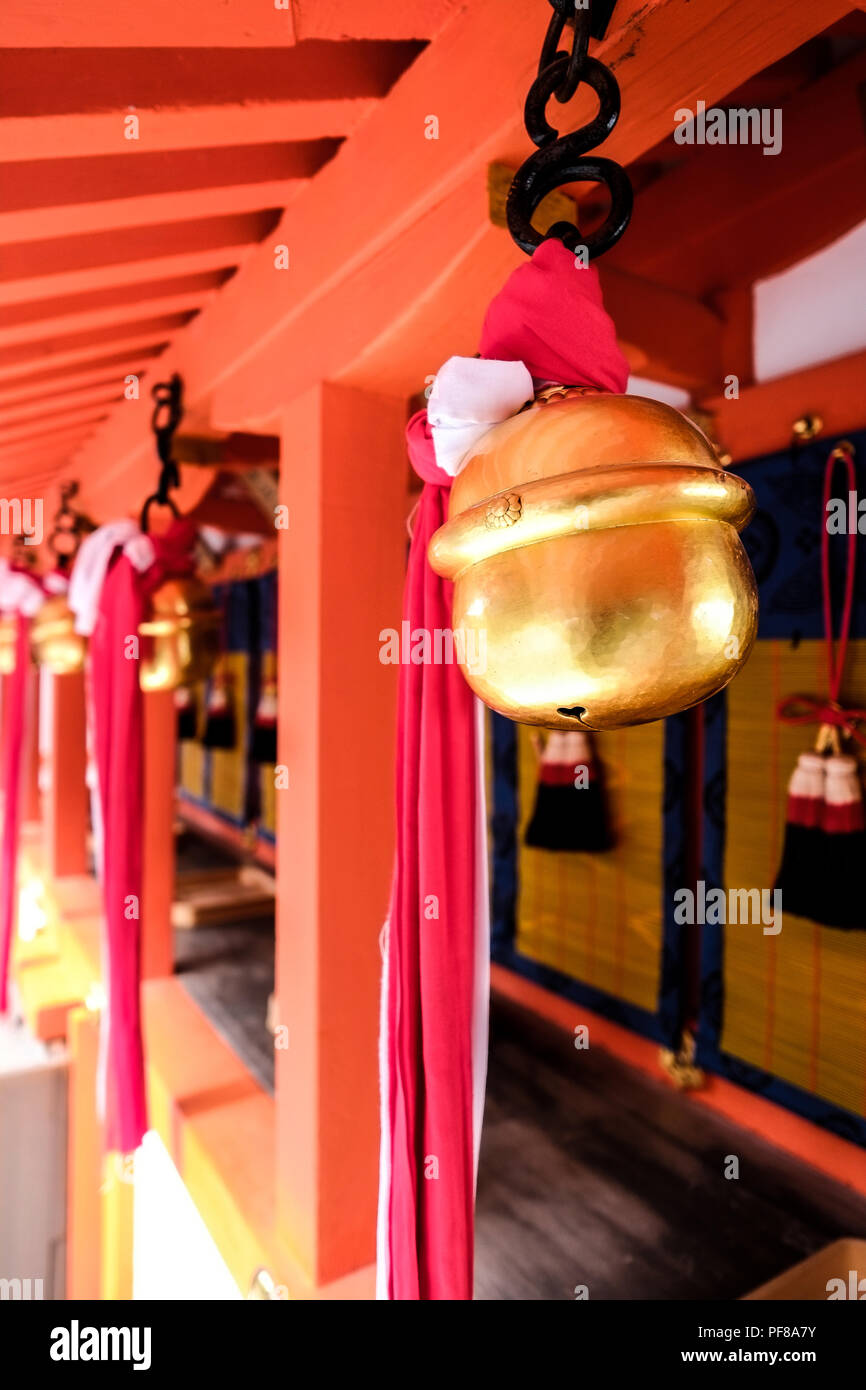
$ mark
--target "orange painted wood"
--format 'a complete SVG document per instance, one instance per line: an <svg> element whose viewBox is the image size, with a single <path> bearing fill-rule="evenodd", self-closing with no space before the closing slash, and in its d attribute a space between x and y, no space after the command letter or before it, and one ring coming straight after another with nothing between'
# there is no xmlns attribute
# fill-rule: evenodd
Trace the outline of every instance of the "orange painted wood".
<svg viewBox="0 0 866 1390"><path fill-rule="evenodd" d="M279 661L292 677L279 683L279 762L288 769L288 788L277 793L277 1021L288 1028L288 1046L276 1052L278 1210L280 1229L314 1283L326 1283L370 1263L374 1253L378 1137L376 1047L380 961L378 939L387 907L393 850L392 793L396 672L379 661L379 631L399 625L406 536L404 403L328 383L293 404L284 417L281 499L289 508L289 529L280 531Z"/></svg>
<svg viewBox="0 0 866 1390"><path fill-rule="evenodd" d="M827 438L863 428L866 423L866 398L863 391L866 378L866 352L861 352L748 388L740 393L739 399L727 400L720 395L707 398L700 403L715 416L718 439L736 462L789 447L794 421L805 413L818 413L824 420L823 436Z"/></svg>
<svg viewBox="0 0 866 1390"><path fill-rule="evenodd" d="M184 821L206 835L240 853L245 857L250 856L265 867L273 869L276 863L276 846L267 841L257 838L252 842L247 834L185 797L181 791L178 796L178 810Z"/></svg>
<svg viewBox="0 0 866 1390"><path fill-rule="evenodd" d="M720 1077L708 1075L702 1090L683 1092L685 1101L714 1111L866 1196L866 1169L861 1148L813 1124L809 1121ZM660 1080L666 1078L659 1067L659 1046L495 964L490 972L493 991L573 1033L578 1025L589 1024L594 1042L646 1074Z"/></svg>
<svg viewBox="0 0 866 1390"><path fill-rule="evenodd" d="M43 419L54 419L70 412L74 414L78 408L95 404L106 406L122 396L122 377L111 382L69 394L53 393L47 396L44 388L39 396L28 401L8 406L0 399L0 432L5 434L6 425L22 423L34 418Z"/></svg>
<svg viewBox="0 0 866 1390"><path fill-rule="evenodd" d="M345 136L369 113L375 103L374 97L354 96L305 100L265 101L198 106L182 105L152 108L134 107L139 122L137 139L125 137L124 116L131 112L105 111L0 118L0 157L5 162L76 158L161 151L179 151L262 145L274 142L297 142Z"/></svg>
<svg viewBox="0 0 866 1390"><path fill-rule="evenodd" d="M142 979L148 979L170 975L173 969L173 941L171 914L175 877L174 822L176 750L176 715L173 691L146 692L144 696L144 786L141 928L142 938Z"/></svg>
<svg viewBox="0 0 866 1390"><path fill-rule="evenodd" d="M85 779L86 769L85 731L86 727L84 672L73 674L45 676L50 683L50 748L47 755L43 817L46 866L53 878L85 874L88 866L86 843L89 826L89 797Z"/></svg>
<svg viewBox="0 0 866 1390"><path fill-rule="evenodd" d="M142 286L165 278L197 275L210 271L227 270L241 263L248 248L245 244L225 247L207 247L139 260L105 263L53 273L49 277L37 275L17 277L0 283L0 305L24 304L33 305L44 298L52 302L63 296L126 286Z"/></svg>
<svg viewBox="0 0 866 1390"><path fill-rule="evenodd" d="M302 1268L296 1252L281 1239L276 1220L276 1107L188 995L176 978L147 982L143 989L150 1123L159 1134L242 1293L247 1293L257 1268L265 1267L291 1299L372 1298L375 1274L369 1264L343 1279L326 1284L313 1283Z"/></svg>
<svg viewBox="0 0 866 1390"><path fill-rule="evenodd" d="M458 9L460 0L379 0L374 4L359 5L353 0L293 0L292 6L298 40L313 38L333 39L346 37L394 39L403 38L426 38L432 36Z"/></svg>
<svg viewBox="0 0 866 1390"><path fill-rule="evenodd" d="M31 354L24 360L17 353L6 362L0 361L0 383L41 380L55 377L66 369L77 370L82 365L107 354L105 345L84 344L67 347L58 353L48 343L40 356ZM167 346L168 334L158 328L154 329L146 322L131 324L128 330L110 342L108 350L113 357L157 350Z"/></svg>
<svg viewBox="0 0 866 1390"><path fill-rule="evenodd" d="M64 338L128 323L131 318L145 315L150 318L170 317L195 313L212 296L222 277L214 271L205 287L179 291L152 298L147 286L122 292L119 302L93 308L86 306L98 296L91 294L73 298L82 300L82 307L63 306L70 311L56 314L51 312L53 305L40 301L25 322L9 322L15 315L15 310L7 310L6 321L9 326L0 329L0 350L50 339L63 343ZM51 316L42 317L46 308Z"/></svg>
<svg viewBox="0 0 866 1390"><path fill-rule="evenodd" d="M721 291L715 298L715 305L722 317L722 333L720 374L716 378L720 385L728 375L736 375L741 389L754 384L754 292L752 286ZM713 379L708 377L704 380L708 382Z"/></svg>
<svg viewBox="0 0 866 1390"><path fill-rule="evenodd" d="M358 303L365 284L376 327L381 321L373 288L395 264L397 281L409 274L400 267L404 240L417 223L428 222L428 237L415 236L414 273L421 297L436 298L438 277L454 256L452 241L440 253L441 206L451 193L472 178L476 180L474 235L486 231L485 168L491 157L519 160L528 150L516 96L528 86L539 44L540 16L529 6L477 0L448 23L337 155L296 198L280 229L259 248L190 329L177 335L165 365L183 374L189 401L205 400L221 382L214 423L222 427L258 429L274 418L287 399L318 381L348 370L370 343L355 342L356 316L346 313L346 299ZM609 38L598 52L613 61L628 97L609 152L628 162L669 134L677 104L718 98L844 12L844 0L833 0L820 11L779 0L755 7L742 0L697 0L685 7L670 0L621 0ZM134 471L147 434L145 412L127 411L125 402L80 453L88 481L117 469ZM272 246L281 240L290 247L291 270L275 272ZM432 112L440 121L440 140L423 140L424 118ZM394 293L392 321L405 315L411 304ZM443 323L460 303L438 299ZM334 218L334 208L352 206L352 218ZM473 130L471 148L451 133ZM578 124L584 113L568 108L568 126ZM372 177L370 172L385 169L389 178Z"/></svg>
<svg viewBox="0 0 866 1390"><path fill-rule="evenodd" d="M104 47L124 49L128 47L249 47L289 45L295 42L291 10L286 6L251 7L248 0L225 0L216 8L207 0L192 0L180 7L174 0L152 0L144 11L132 0L116 0L108 9L98 0L88 0L71 8L51 0L10 0L4 16L4 43L11 47Z"/></svg>
<svg viewBox="0 0 866 1390"><path fill-rule="evenodd" d="M40 428L38 421L31 419L3 428L3 443L11 447L17 442L24 442L34 439L41 441L51 435L67 435L79 425L84 426L91 424L105 417L108 408L90 404L69 412L50 425Z"/></svg>
<svg viewBox="0 0 866 1390"><path fill-rule="evenodd" d="M290 179L152 194L49 207L40 207L0 212L0 244L35 241L153 225L284 207L303 184L303 180Z"/></svg>
<svg viewBox="0 0 866 1390"><path fill-rule="evenodd" d="M343 38L382 39L424 38L431 36L457 7L458 0L387 0L359 5L352 0L278 0L263 6L251 6L248 0L225 0L216 8L206 0L190 0L181 8L171 0L151 0L144 15L133 0L116 0L109 10L95 0L77 4L72 11L53 0L9 0L3 40L10 47L55 45L65 47L251 48L289 46L303 38L339 39Z"/></svg>
<svg viewBox="0 0 866 1390"><path fill-rule="evenodd" d="M606 263L698 297L729 287L746 287L813 254L866 218L866 145L860 96L866 79L866 53L860 51L783 105L781 152L767 157L757 145L696 146L682 165L640 192L627 236L604 258Z"/></svg>
<svg viewBox="0 0 866 1390"><path fill-rule="evenodd" d="M96 1111L96 1100L99 1015L85 1008L77 1008L70 1014L68 1039L69 1057L68 1152L67 1185L67 1298L75 1300L97 1300L101 1292L101 1219L102 1143L101 1128Z"/></svg>
<svg viewBox="0 0 866 1390"><path fill-rule="evenodd" d="M719 316L696 299L667 290L648 281L602 265L600 273L605 306L616 324L619 341L634 374L692 390L703 389L719 380L723 361L724 324Z"/></svg>

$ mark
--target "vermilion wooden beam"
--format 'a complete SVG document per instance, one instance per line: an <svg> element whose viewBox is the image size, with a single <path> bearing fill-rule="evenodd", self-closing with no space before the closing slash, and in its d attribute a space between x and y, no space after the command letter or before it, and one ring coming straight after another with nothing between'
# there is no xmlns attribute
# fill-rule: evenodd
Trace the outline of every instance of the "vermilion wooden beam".
<svg viewBox="0 0 866 1390"><path fill-rule="evenodd" d="M77 4L73 12L56 0L10 0L4 20L4 43L10 47L85 47L90 44L102 47L229 48L291 46L301 38L340 39L346 37L388 39L429 38L457 7L457 0L391 0L373 5L355 3L351 0L285 0L267 6L251 7L248 0L225 0L215 9L209 0L189 0L181 8L172 0L151 0L144 15L133 0L116 0L108 10L96 0Z"/></svg>
<svg viewBox="0 0 866 1390"><path fill-rule="evenodd" d="M535 9L513 0L477 0L448 23L332 161L299 194L286 218L200 317L192 331L178 335L163 365L182 374L189 400L205 401L221 383L212 421L218 427L260 429L279 413L291 393L351 368L368 344L341 346L356 328L346 304L374 303L376 293L393 293L393 317L404 317L411 302L399 288L425 277L419 295L432 297L455 252L450 238L440 250L441 208L452 193L471 182L477 188L467 229L469 242L486 232L485 167L492 157L516 163L528 150L515 97L530 85L543 26ZM848 0L829 0L818 10L786 0L769 0L757 8L746 0L695 0L686 7L671 0L620 0L608 38L597 51L615 66L624 91L623 115L605 151L627 163L669 134L677 106L714 101L845 13ZM135 465L148 436L145 411L123 408L80 454L92 507L99 512L99 491ZM288 244L292 267L283 273L274 269L273 243ZM439 122L439 140L424 140L424 122L432 112ZM418 261L409 268L402 257L410 233ZM564 128L574 128L586 115L579 103ZM459 306L440 300L443 322ZM352 218L335 217L335 208L352 206ZM287 387L286 364L292 367L293 384ZM388 178L370 175L387 169Z"/></svg>
<svg viewBox="0 0 866 1390"><path fill-rule="evenodd" d="M816 252L866 218L866 138L862 110L862 90L866 80L866 52L861 51L783 104L781 153L768 156L756 145L684 146L685 163L640 192L627 236L605 258L605 263L698 297L729 287L746 287Z"/></svg>
<svg viewBox="0 0 866 1390"><path fill-rule="evenodd" d="M153 365L143 356L130 356L115 366L109 367L102 366L79 372L72 370L68 373L47 374L37 373L31 378L22 378L14 385L0 384L0 409L4 410L9 406L44 401L50 393L57 392L60 397L75 392L116 385L119 393L123 388L127 375L137 375L140 380Z"/></svg>
<svg viewBox="0 0 866 1390"><path fill-rule="evenodd" d="M59 433L66 433L69 428L78 425L92 424L105 417L106 409L91 404L69 411L61 419L47 426L41 426L38 420L30 419L23 423L3 428L0 441L4 447L16 441L42 440L51 435Z"/></svg>
<svg viewBox="0 0 866 1390"><path fill-rule="evenodd" d="M55 276L68 272L123 266L133 262L225 249L230 261L233 248L259 241L275 224L279 217L278 208L264 211L198 218L187 221L129 227L120 238L114 230L94 231L84 235L18 242L5 247L0 262L0 282L47 277L49 284Z"/></svg>
<svg viewBox="0 0 866 1390"><path fill-rule="evenodd" d="M275 148L285 143L346 136L374 106L375 98L359 96L301 101L283 101L205 106L184 106L89 112L0 118L0 158L6 162L115 155L119 152L132 156L147 152L215 149L224 146L252 146L274 141ZM138 133L135 139L126 138L124 118L132 114L138 116Z"/></svg>
<svg viewBox="0 0 866 1390"><path fill-rule="evenodd" d="M212 294L217 286L213 285L210 289L198 289L155 298L146 297L147 286L123 289L121 302L91 309L84 308L77 312L62 313L55 317L38 317L0 329L0 349L52 339L62 345L65 338L78 334L126 324L135 316L169 317L197 312ZM87 301L91 299L90 294L79 298Z"/></svg>
<svg viewBox="0 0 866 1390"><path fill-rule="evenodd" d="M102 347L86 344L55 352L48 347L40 357L30 356L23 360L16 355L6 362L0 362L0 383L25 381L46 380L56 377L68 369L73 370L94 360L119 359L126 355L154 354L162 351L167 344L165 334L161 337L146 325L133 324L128 331Z"/></svg>
<svg viewBox="0 0 866 1390"><path fill-rule="evenodd" d="M23 423L29 420L46 421L94 404L107 405L117 400L122 395L122 380L116 380L76 392L57 394L43 392L35 399L7 407L0 398L0 442L4 437L6 426L13 423Z"/></svg>
<svg viewBox="0 0 866 1390"><path fill-rule="evenodd" d="M86 203L31 207L13 211L0 211L0 244L84 235L90 233L207 218L286 207L305 180L277 180L260 183L242 184L103 200Z"/></svg>
<svg viewBox="0 0 866 1390"><path fill-rule="evenodd" d="M401 0L377 0L376 4L359 5L352 0L292 0L292 8L298 40L313 38L340 39L345 37L390 39L431 37L459 9L459 0Z"/></svg>
<svg viewBox="0 0 866 1390"><path fill-rule="evenodd" d="M292 13L288 8L272 6L251 9L248 0L225 0L216 8L207 0L190 0L181 7L175 0L151 0L145 13L134 0L117 0L108 8L96 0L85 0L72 8L53 0L10 0L4 16L4 43L10 47L82 47L97 45L109 48L144 47L252 47L294 44L295 37Z"/></svg>
<svg viewBox="0 0 866 1390"><path fill-rule="evenodd" d="M717 437L736 462L787 448L791 442L793 422L806 413L816 413L824 419L823 437L829 438L866 427L866 399L863 388L866 377L866 351L756 385L741 392L738 399L726 400L722 394L706 399L700 404L715 416Z"/></svg>
<svg viewBox="0 0 866 1390"><path fill-rule="evenodd" d="M396 670L379 662L379 630L399 625L405 546L405 404L327 383L294 402L284 418L281 500L288 506L289 528L280 532L279 662L284 673L279 692L279 761L288 771L288 788L277 791L277 1022L288 1029L287 1045L276 1049L277 1173L280 1229L315 1283L325 1283L373 1260L378 1146L376 1043L380 957L378 941L387 906L393 849L392 791Z"/></svg>
<svg viewBox="0 0 866 1390"><path fill-rule="evenodd" d="M202 275L209 272L228 271L241 263L249 248L244 245L240 246L207 248L154 257L145 260L100 264L76 270L20 277L0 284L0 306L30 304L43 299L49 300L96 291L149 284L159 280Z"/></svg>

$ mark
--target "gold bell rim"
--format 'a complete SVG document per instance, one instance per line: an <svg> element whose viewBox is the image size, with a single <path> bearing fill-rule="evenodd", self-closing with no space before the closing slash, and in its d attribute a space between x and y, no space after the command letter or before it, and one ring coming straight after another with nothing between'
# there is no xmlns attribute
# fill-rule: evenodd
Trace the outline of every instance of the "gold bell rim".
<svg viewBox="0 0 866 1390"><path fill-rule="evenodd" d="M555 538L623 527L673 521L725 523L740 531L747 525L755 510L755 496L748 482L722 469L685 463L652 463L607 465L542 478L493 494L449 519L431 538L427 556L434 571L451 580L468 568L497 554Z"/></svg>

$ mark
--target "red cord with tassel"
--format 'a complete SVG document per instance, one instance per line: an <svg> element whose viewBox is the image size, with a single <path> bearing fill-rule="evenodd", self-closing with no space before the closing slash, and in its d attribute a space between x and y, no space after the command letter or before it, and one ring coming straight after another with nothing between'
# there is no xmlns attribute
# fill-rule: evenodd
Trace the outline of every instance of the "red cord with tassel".
<svg viewBox="0 0 866 1390"><path fill-rule="evenodd" d="M857 759L842 752L843 737L866 747L866 739L857 726L866 719L866 710L842 707L840 696L853 608L857 534L849 533L845 585L838 648L834 642L827 514L836 462L845 463L849 492L857 490L853 446L845 440L830 453L824 475L821 558L824 626L829 697L826 701L800 694L780 702L776 715L786 724L820 724L815 750L801 755L789 784L787 821L782 861L776 885L781 890L785 910L824 925L845 929L866 928L866 918L858 879L866 853L863 801Z"/></svg>

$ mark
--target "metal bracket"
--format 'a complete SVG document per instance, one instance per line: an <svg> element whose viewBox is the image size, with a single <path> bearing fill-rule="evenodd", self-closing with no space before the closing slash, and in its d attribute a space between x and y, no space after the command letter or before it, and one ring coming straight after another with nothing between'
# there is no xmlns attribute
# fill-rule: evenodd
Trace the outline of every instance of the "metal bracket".
<svg viewBox="0 0 866 1390"><path fill-rule="evenodd" d="M591 15L590 34L591 38L597 41L604 39L616 5L617 0L591 0Z"/></svg>

